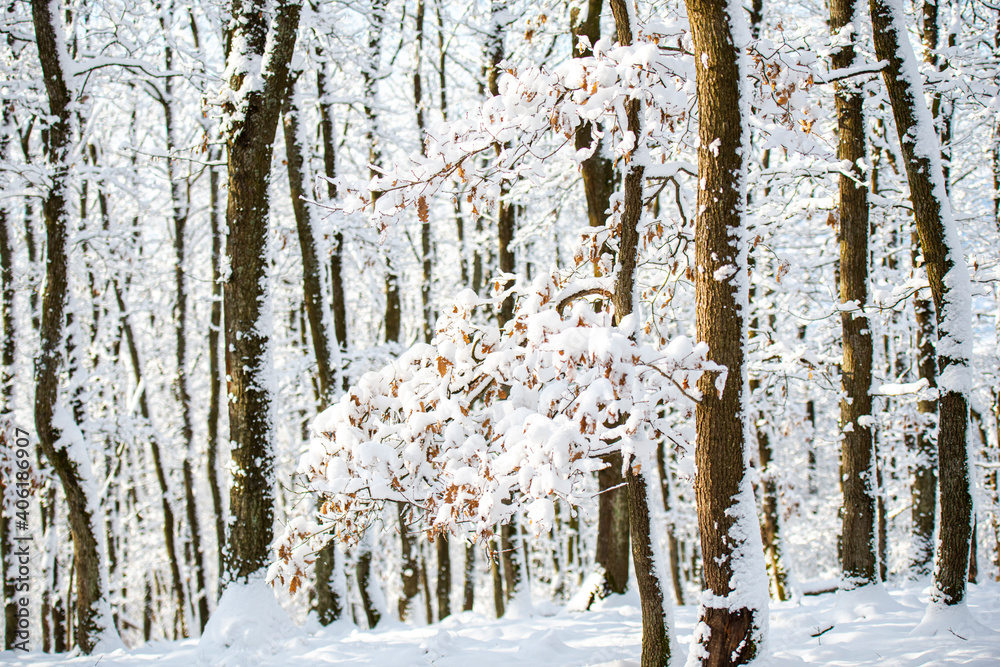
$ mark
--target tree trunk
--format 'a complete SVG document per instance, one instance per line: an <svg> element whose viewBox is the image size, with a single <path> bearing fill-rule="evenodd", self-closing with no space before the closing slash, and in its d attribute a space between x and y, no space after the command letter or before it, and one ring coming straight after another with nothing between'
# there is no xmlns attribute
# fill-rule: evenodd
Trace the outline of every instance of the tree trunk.
<svg viewBox="0 0 1000 667"><path fill-rule="evenodd" d="M322 625L327 625L341 617L346 601L346 583L343 566L337 564L337 553L335 544L331 541L318 551L316 563L316 595L313 607ZM332 296L332 318L338 353L336 368L330 368L332 385L329 391L346 390L349 384L343 361L347 348L346 310L342 269L344 239L341 231L337 230L334 234L330 265ZM337 190L333 180L336 176L334 142L334 132L331 107L326 98L326 75L322 62L317 69L317 90L320 114L320 125L323 148L324 175L327 180L327 196L331 202L337 198ZM330 345L329 336L325 332L328 347ZM317 48L317 57L323 55Z"/></svg>
<svg viewBox="0 0 1000 667"><path fill-rule="evenodd" d="M693 643L700 645L698 663L713 666L745 664L754 659L763 641L768 592L749 588L749 582L766 582L751 482L748 478L746 371L744 353L747 331L744 317L749 303L744 215L745 205L745 153L748 142L743 128L745 122L741 89L743 45L735 43L734 30L742 37L745 24L738 5L732 13L725 4L704 0L686 0L695 51L705 56L695 59L699 118L699 170L698 213L696 221L696 294L698 339L709 343L709 360L728 369L722 390L718 390L719 373L705 373L698 384L703 397L696 410L697 445L695 486L702 551L702 564L707 591L699 611L700 621Z"/></svg>
<svg viewBox="0 0 1000 667"><path fill-rule="evenodd" d="M208 620L208 604L197 509L194 493L194 481L192 468L193 448L193 429L191 415L191 402L186 369L187 319L187 295L184 272L186 223L190 204L185 199L176 169L174 157L176 146L174 138L173 91L172 78L168 77L163 82L164 97L160 99L164 113L167 159L166 164L171 197L174 234L175 268L175 340L177 371L176 390L180 409L183 456L182 464L185 493L186 518L189 526L196 583L196 608L198 615L199 631L203 630ZM169 44L164 49L165 71L173 70L172 59L173 51ZM165 20L161 15L160 23L165 35L167 28ZM174 10L171 4L167 11Z"/></svg>
<svg viewBox="0 0 1000 667"><path fill-rule="evenodd" d="M501 571L500 556L499 552L497 548L496 537L490 537L489 546L489 561L493 592L495 615L497 619L503 617L505 613L504 578Z"/></svg>
<svg viewBox="0 0 1000 667"><path fill-rule="evenodd" d="M336 372L339 378L339 387L346 392L349 385L348 377L344 365L344 357L347 351L347 322L343 275L343 261L344 239L343 232L337 229L334 233L330 264L332 296L332 311L334 331L340 358ZM317 70L317 91L319 102L321 135L322 133L324 173L327 185L327 196L331 202L337 199L337 189L334 183L336 172L333 119L331 106L327 100L325 68L321 64Z"/></svg>
<svg viewBox="0 0 1000 667"><path fill-rule="evenodd" d="M449 541L446 535L441 534L436 536L434 540L437 564L435 597L437 601L438 621L442 620L451 614L450 594L451 590L451 566Z"/></svg>
<svg viewBox="0 0 1000 667"><path fill-rule="evenodd" d="M596 563L603 569L604 580L597 597L602 598L610 594L622 594L627 590L629 567L628 489L622 472L623 464L621 453L615 453L604 458L606 466L598 472L598 500L599 506ZM584 123L578 130L575 137L576 150L589 149L597 142L592 155L581 163L581 172L587 206L590 227L604 227L610 211L610 199L614 189L614 164L604 156L600 140L596 138L592 123ZM575 54L582 58L593 57L592 45L601 37L600 20L604 0L588 0L585 16L581 18L577 8L572 16L572 32ZM595 276L600 276L599 263L594 263Z"/></svg>
<svg viewBox="0 0 1000 667"><path fill-rule="evenodd" d="M303 297L317 368L317 376L319 383L320 411L329 404L333 390L335 377L331 364L331 346L327 327L329 319L325 306L327 302L323 294L321 267L317 252L317 245L311 213L311 208L305 199L306 168L302 146L299 136L299 109L295 99L295 82L293 78L289 83L283 109L286 156L290 189L302 260L303 280Z"/></svg>
<svg viewBox="0 0 1000 667"><path fill-rule="evenodd" d="M638 469L644 462L633 460L627 462L629 528L633 560L642 609L643 641L641 667L661 667L669 664L671 652L670 626L661 583L662 571L657 567L653 540L650 528L647 489L644 473ZM642 149L638 149L628 161L623 181L623 205L620 217L620 232L613 299L615 325L620 327L623 319L632 313L639 238L638 224L641 216L643 204L644 166L641 155ZM636 24L634 0L610 0L610 6L615 19L618 43L623 46L633 45ZM638 98L626 102L627 131L632 134L637 147L642 146L642 103Z"/></svg>
<svg viewBox="0 0 1000 667"><path fill-rule="evenodd" d="M219 226L219 174L217 168L209 167L210 187L210 208L209 213L212 250L211 255L212 296L208 337L210 395L207 425L206 465L214 515L217 546L217 571L220 578L225 571L224 560L226 545L226 515L222 501L222 492L219 480L218 466L219 424L222 380L220 364L219 341L222 322L222 290L220 264L221 256L221 236ZM221 149L213 147L209 149L209 161L215 163L221 156Z"/></svg>
<svg viewBox="0 0 1000 667"><path fill-rule="evenodd" d="M629 490L622 472L623 459L620 451L602 458L607 465L598 472L598 521L596 561L603 571L604 581L598 597L602 598L612 594L624 594L628 588L630 543L629 538L629 507L628 500Z"/></svg>
<svg viewBox="0 0 1000 667"><path fill-rule="evenodd" d="M398 602L399 620L404 621L409 620L413 599L417 597L420 591L419 572L419 565L417 555L417 546L411 536L408 528L405 507L404 503L396 503L401 547L401 566L402 594Z"/></svg>
<svg viewBox="0 0 1000 667"><path fill-rule="evenodd" d="M666 528L669 553L669 566L676 604L683 606L685 602L679 562L679 545L676 535L675 527L671 513L671 491L670 476L666 465L665 446L661 440L657 447L657 463L660 480L664 510L667 520Z"/></svg>
<svg viewBox="0 0 1000 667"><path fill-rule="evenodd" d="M271 48L264 59L268 35L267 18L256 3L245 0L232 0L233 33L231 43L241 45L226 58L237 64L228 83L238 103L224 105L225 134L228 150L227 254L231 271L224 284L226 368L234 482L230 492L231 521L225 562L227 582L246 581L248 577L262 572L271 559L270 549L273 533L273 441L271 372L269 354L271 317L268 284L268 185L275 132L287 87L287 72L294 48L301 5L299 0L279 0L276 7ZM261 86L243 86L247 76L260 77ZM264 68L262 72L247 72L245 62Z"/></svg>
<svg viewBox="0 0 1000 667"><path fill-rule="evenodd" d="M13 410L14 366L15 344L13 265L6 205L0 205L0 303L0 317L3 321L3 338L0 356L0 418L5 421ZM12 474L11 479L0 479L0 549L2 553L0 560L0 572L4 577L3 589L4 594L5 640L4 649L13 650L17 637L17 609L13 577L7 574L15 572L13 555L16 548L13 540L15 533L13 519L15 482ZM7 161L8 137L0 135L0 161ZM2 112L4 127L9 122L6 106ZM0 430L7 426L0 420ZM7 438L8 434L4 433L2 437Z"/></svg>
<svg viewBox="0 0 1000 667"><path fill-rule="evenodd" d="M910 188L910 194L935 308L938 329L937 352L939 379L938 470L940 511L932 602L945 605L958 604L965 598L971 532L972 498L966 439L969 418L968 393L971 384L970 373L971 343L966 337L971 329L971 299L968 274L946 192L938 143L933 132L933 121L924 100L915 58L907 38L902 8L898 0L870 0L877 57L890 63L882 72L893 110Z"/></svg>
<svg viewBox="0 0 1000 667"><path fill-rule="evenodd" d="M164 517L164 537L168 563L170 569L172 590L177 606L174 619L175 635L179 625L181 636L186 636L186 612L184 590L179 567L179 559L175 543L175 519L172 502L172 497L161 455L159 444L155 435L148 439L161 500L161 506ZM137 388L144 384L139 353L128 317L128 311L119 287L116 280L114 289ZM144 388L139 395L140 414L153 432L147 394Z"/></svg>
<svg viewBox="0 0 1000 667"><path fill-rule="evenodd" d="M463 589L463 611L472 611L474 606L475 582L475 554L476 548L474 543L470 542L465 547L464 582Z"/></svg>
<svg viewBox="0 0 1000 667"><path fill-rule="evenodd" d="M851 173L841 173L839 185L840 295L842 304L854 304L852 309L841 312L843 342L841 420L842 439L840 476L843 493L841 566L844 586L849 588L877 582L877 547L875 531L876 515L874 440L870 423L872 409L871 390L873 349L870 324L865 312L868 298L869 226L867 186L859 165L867 156L862 94L853 82L836 82L834 86L838 120L838 159L851 163ZM859 13L857 0L830 0L830 30L835 34L849 24L855 24ZM842 47L832 55L832 68L847 69L855 65L854 43Z"/></svg>
<svg viewBox="0 0 1000 667"><path fill-rule="evenodd" d="M47 242L46 285L43 297L39 354L35 366L35 424L41 447L61 482L67 503L74 550L74 567L77 580L76 635L77 643L85 654L92 653L105 632L110 639L115 630L110 626L110 613L105 614L107 586L100 550L97 518L91 510L99 504L88 494L90 461L77 457L76 453L87 451L82 447L69 447L70 441L80 437L69 416L59 406L59 369L62 363L62 350L68 293L66 235L67 216L65 195L68 188L70 135L70 96L62 66L70 58L60 50L62 28L58 17L52 14L53 5L42 0L32 0L32 14L38 51L52 119L47 132L48 159L52 169L51 186L44 199L43 208Z"/></svg>

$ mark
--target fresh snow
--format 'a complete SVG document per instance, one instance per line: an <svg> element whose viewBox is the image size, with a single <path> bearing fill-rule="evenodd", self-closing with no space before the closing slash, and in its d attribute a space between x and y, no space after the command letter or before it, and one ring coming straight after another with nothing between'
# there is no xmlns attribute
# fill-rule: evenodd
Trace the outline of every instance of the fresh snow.
<svg viewBox="0 0 1000 667"><path fill-rule="evenodd" d="M364 665L383 667L535 667L639 667L641 616L636 592L598 602L592 612L575 612L536 600L537 615L528 618L495 620L474 612L459 613L431 626L415 627L388 620L375 631L362 630L344 620L322 629L313 620L303 628L295 627L260 583L226 594L201 640L159 641L142 647L92 656L0 653L0 664L121 667L136 667L153 663L163 667L217 666ZM970 667L996 667L1000 660L1000 582L970 585L968 608L940 611L926 619L929 578L920 583L844 591L770 605L771 656L757 663L775 667L818 665L826 667L859 667L867 664L900 667L963 665ZM675 607L676 634L682 653L687 653L695 620L696 606Z"/></svg>

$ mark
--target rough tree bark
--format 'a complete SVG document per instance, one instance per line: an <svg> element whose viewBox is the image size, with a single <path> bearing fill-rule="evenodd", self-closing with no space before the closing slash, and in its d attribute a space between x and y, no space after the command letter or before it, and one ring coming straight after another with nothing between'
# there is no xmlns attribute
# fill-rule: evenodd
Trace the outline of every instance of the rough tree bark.
<svg viewBox="0 0 1000 667"><path fill-rule="evenodd" d="M749 37L740 5L712 0L686 0L695 53L704 55L695 58L699 120L699 186L696 226L696 292L698 340L708 342L710 360L728 369L722 387L720 373L705 373L699 383L702 398L696 409L697 446L695 487L706 590L699 609L700 622L693 641L692 662L712 666L745 664L755 658L763 640L768 593L755 587L768 580L760 554L760 536L751 482L748 478L747 409L745 351L747 331L745 316L748 304L747 251L745 236L745 154L748 141L744 128L742 43Z"/></svg>
<svg viewBox="0 0 1000 667"><path fill-rule="evenodd" d="M969 418L971 307L970 282L947 195L933 120L925 102L916 60L906 32L902 6L898 0L870 0L876 56L888 62L883 75L895 119L920 241L935 308L938 332L936 349L939 375L938 477L940 506L932 604L960 604L965 598L971 535L972 504L970 474L966 443Z"/></svg>
<svg viewBox="0 0 1000 667"><path fill-rule="evenodd" d="M268 245L269 183L273 143L281 107L287 88L287 73L294 48L301 5L300 0L279 0L274 9L273 39L268 39L268 12L255 0L231 0L230 15L234 18L228 57L232 101L224 105L224 134L228 150L227 253L230 269L223 288L227 385L232 453L233 482L230 493L231 521L225 561L227 583L244 581L262 571L270 561L269 547L273 537L273 426L271 416L269 340ZM247 77L254 77L260 84L243 87ZM248 66L264 68L261 72L246 71Z"/></svg>
<svg viewBox="0 0 1000 667"><path fill-rule="evenodd" d="M841 459L841 484L843 493L841 566L844 586L850 588L878 581L875 527L876 515L876 486L874 440L870 422L872 408L871 389L873 344L867 313L869 260L869 225L867 185L860 166L867 156L862 93L853 81L839 81L834 84L838 123L838 158L850 164L850 173L841 173L839 181L840 292L841 303L854 305L841 313L843 343L841 419L842 440ZM830 0L830 24L832 33L836 35L848 24L858 25L860 4L858 0ZM855 50L852 42L835 51L831 56L833 69L847 69L855 66Z"/></svg>

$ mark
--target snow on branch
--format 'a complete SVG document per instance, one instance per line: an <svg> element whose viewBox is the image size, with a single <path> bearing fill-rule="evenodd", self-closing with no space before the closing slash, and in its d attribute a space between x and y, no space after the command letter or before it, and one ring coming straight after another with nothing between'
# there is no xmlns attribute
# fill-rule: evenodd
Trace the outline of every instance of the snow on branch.
<svg viewBox="0 0 1000 667"><path fill-rule="evenodd" d="M277 558L268 578L295 589L311 564L312 555L330 538L356 543L376 519L385 501L409 504L416 525L431 533L465 531L484 538L520 510L537 532L552 527L555 497L577 505L593 499L584 482L588 474L604 466L598 457L611 452L635 453L638 461L649 460L657 437L689 440L670 426L667 405L690 413L699 397L696 383L704 370L723 370L706 360L707 346L680 336L662 348L638 341L636 317L631 315L616 328L607 312L597 312L582 296L604 293L589 286L560 286L558 277L542 277L520 295L514 319L503 328L477 322L473 312L497 300L484 301L468 290L460 294L449 312L440 318L432 344L419 344L379 371L366 374L342 399L315 419L311 446L298 465L307 489L324 498L317 517L294 519L276 544Z"/></svg>

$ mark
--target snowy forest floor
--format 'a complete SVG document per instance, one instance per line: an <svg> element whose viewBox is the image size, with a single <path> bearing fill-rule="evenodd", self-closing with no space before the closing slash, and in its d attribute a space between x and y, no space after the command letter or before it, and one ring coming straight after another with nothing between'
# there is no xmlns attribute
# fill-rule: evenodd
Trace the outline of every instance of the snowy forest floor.
<svg viewBox="0 0 1000 667"><path fill-rule="evenodd" d="M135 667L152 663L169 667L215 666L248 667L257 666L366 665L382 667L462 667L569 666L636 667L640 655L641 621L637 595L631 594L604 601L591 611L579 613L540 605L532 618L494 620L473 612L460 613L430 626L418 627L387 621L375 631L361 630L346 622L312 630L295 627L288 619L261 610L239 620L214 618L203 639L155 642L141 647L92 656L0 653L0 663L37 666L100 665L104 667ZM770 658L764 664L778 666L806 665L843 666L877 665L906 666L959 665L1000 666L1000 582L970 586L968 609L935 616L926 615L927 587L913 584L846 593L831 593L784 603L772 603L770 617ZM693 604L674 609L676 636L686 657L697 609Z"/></svg>

